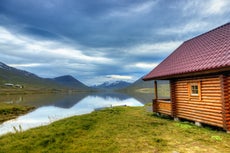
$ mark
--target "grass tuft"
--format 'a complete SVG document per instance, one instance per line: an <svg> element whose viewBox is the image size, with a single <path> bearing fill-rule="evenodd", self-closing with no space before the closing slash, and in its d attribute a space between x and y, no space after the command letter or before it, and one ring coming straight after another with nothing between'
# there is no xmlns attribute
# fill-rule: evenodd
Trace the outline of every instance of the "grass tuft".
<svg viewBox="0 0 230 153"><path fill-rule="evenodd" d="M212 139L216 141L222 141L222 138L221 137L217 135L213 135L212 137L211 135L211 139Z"/></svg>

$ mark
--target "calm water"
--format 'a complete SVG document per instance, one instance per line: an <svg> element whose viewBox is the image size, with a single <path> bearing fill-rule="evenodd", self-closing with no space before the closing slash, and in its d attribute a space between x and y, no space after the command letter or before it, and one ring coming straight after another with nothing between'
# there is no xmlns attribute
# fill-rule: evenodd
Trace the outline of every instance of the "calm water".
<svg viewBox="0 0 230 153"><path fill-rule="evenodd" d="M134 97L123 94L115 93L105 93L89 94L86 93L82 94L75 94L67 95L63 94L41 95L25 95L5 96L1 96L0 102L9 103L17 103L25 105L29 105L36 106L37 109L29 113L19 117L13 120L7 121L0 125L0 136L9 132L15 132L15 129L19 130L25 130L36 127L49 124L57 120L72 116L90 113L96 109L107 107L123 105L132 106L143 106L145 102L150 102L152 95L147 94L141 95L135 95Z"/></svg>

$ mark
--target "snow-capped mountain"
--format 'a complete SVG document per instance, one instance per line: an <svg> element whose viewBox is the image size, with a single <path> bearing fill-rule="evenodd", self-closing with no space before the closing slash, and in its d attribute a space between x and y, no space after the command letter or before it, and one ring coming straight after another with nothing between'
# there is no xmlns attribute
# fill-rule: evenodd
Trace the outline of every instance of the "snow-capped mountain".
<svg viewBox="0 0 230 153"><path fill-rule="evenodd" d="M93 88L102 89L119 89L124 88L130 85L131 83L124 81L115 81L113 82L107 81L101 84L92 86Z"/></svg>

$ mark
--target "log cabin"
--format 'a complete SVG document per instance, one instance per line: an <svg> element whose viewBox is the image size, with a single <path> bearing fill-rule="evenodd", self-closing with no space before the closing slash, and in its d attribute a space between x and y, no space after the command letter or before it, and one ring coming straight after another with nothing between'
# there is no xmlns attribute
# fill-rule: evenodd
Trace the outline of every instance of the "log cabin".
<svg viewBox="0 0 230 153"><path fill-rule="evenodd" d="M219 27L184 42L173 52L147 75L143 77L143 81L155 80L154 86L155 90L155 97L153 100L153 112L172 116L175 120L180 119L185 119L193 121L198 125L203 123L223 128L223 129L230 133L230 23L228 23ZM158 98L157 80L169 80L170 88L170 99L162 99Z"/></svg>

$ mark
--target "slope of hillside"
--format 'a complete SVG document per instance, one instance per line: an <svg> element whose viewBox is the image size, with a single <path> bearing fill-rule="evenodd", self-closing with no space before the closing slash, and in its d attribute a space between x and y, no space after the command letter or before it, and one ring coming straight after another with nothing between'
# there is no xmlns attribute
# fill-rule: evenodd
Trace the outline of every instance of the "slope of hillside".
<svg viewBox="0 0 230 153"><path fill-rule="evenodd" d="M6 92L16 92L14 93L20 92L20 93L25 91L26 90L40 90L44 92L47 90L58 91L71 89L84 90L84 91L89 89L89 88L79 81L74 78L70 76L67 77L67 79L60 77L53 79L42 78L32 73L22 70L17 69L9 66L1 62L0 63L0 85L1 93Z"/></svg>
<svg viewBox="0 0 230 153"><path fill-rule="evenodd" d="M60 86L50 79L47 79L41 78L34 74L26 71L17 69L6 65L6 64L0 62L0 83L1 87L4 87L5 84L16 84L21 85L25 88L48 88L46 87L52 88L56 88L60 87Z"/></svg>
<svg viewBox="0 0 230 153"><path fill-rule="evenodd" d="M128 95L131 95L135 97L134 95L137 95L133 92L137 92L145 94L154 94L154 81L143 81L141 77L140 79L139 79L129 86L125 88L120 90L120 92L125 92L130 94ZM169 93L170 88L169 87L169 82L167 81L162 81L164 80L159 81L158 79L157 83L158 81L158 94L159 98L168 98L170 95L170 91Z"/></svg>
<svg viewBox="0 0 230 153"><path fill-rule="evenodd" d="M54 78L55 81L60 84L66 87L75 89L79 89L86 90L90 88L78 80L76 79L72 76L68 75L63 75L65 76L62 76Z"/></svg>
<svg viewBox="0 0 230 153"><path fill-rule="evenodd" d="M148 88L153 88L154 86L154 81L143 81L141 77L140 79L139 79L133 83L129 86L126 88L133 89Z"/></svg>

